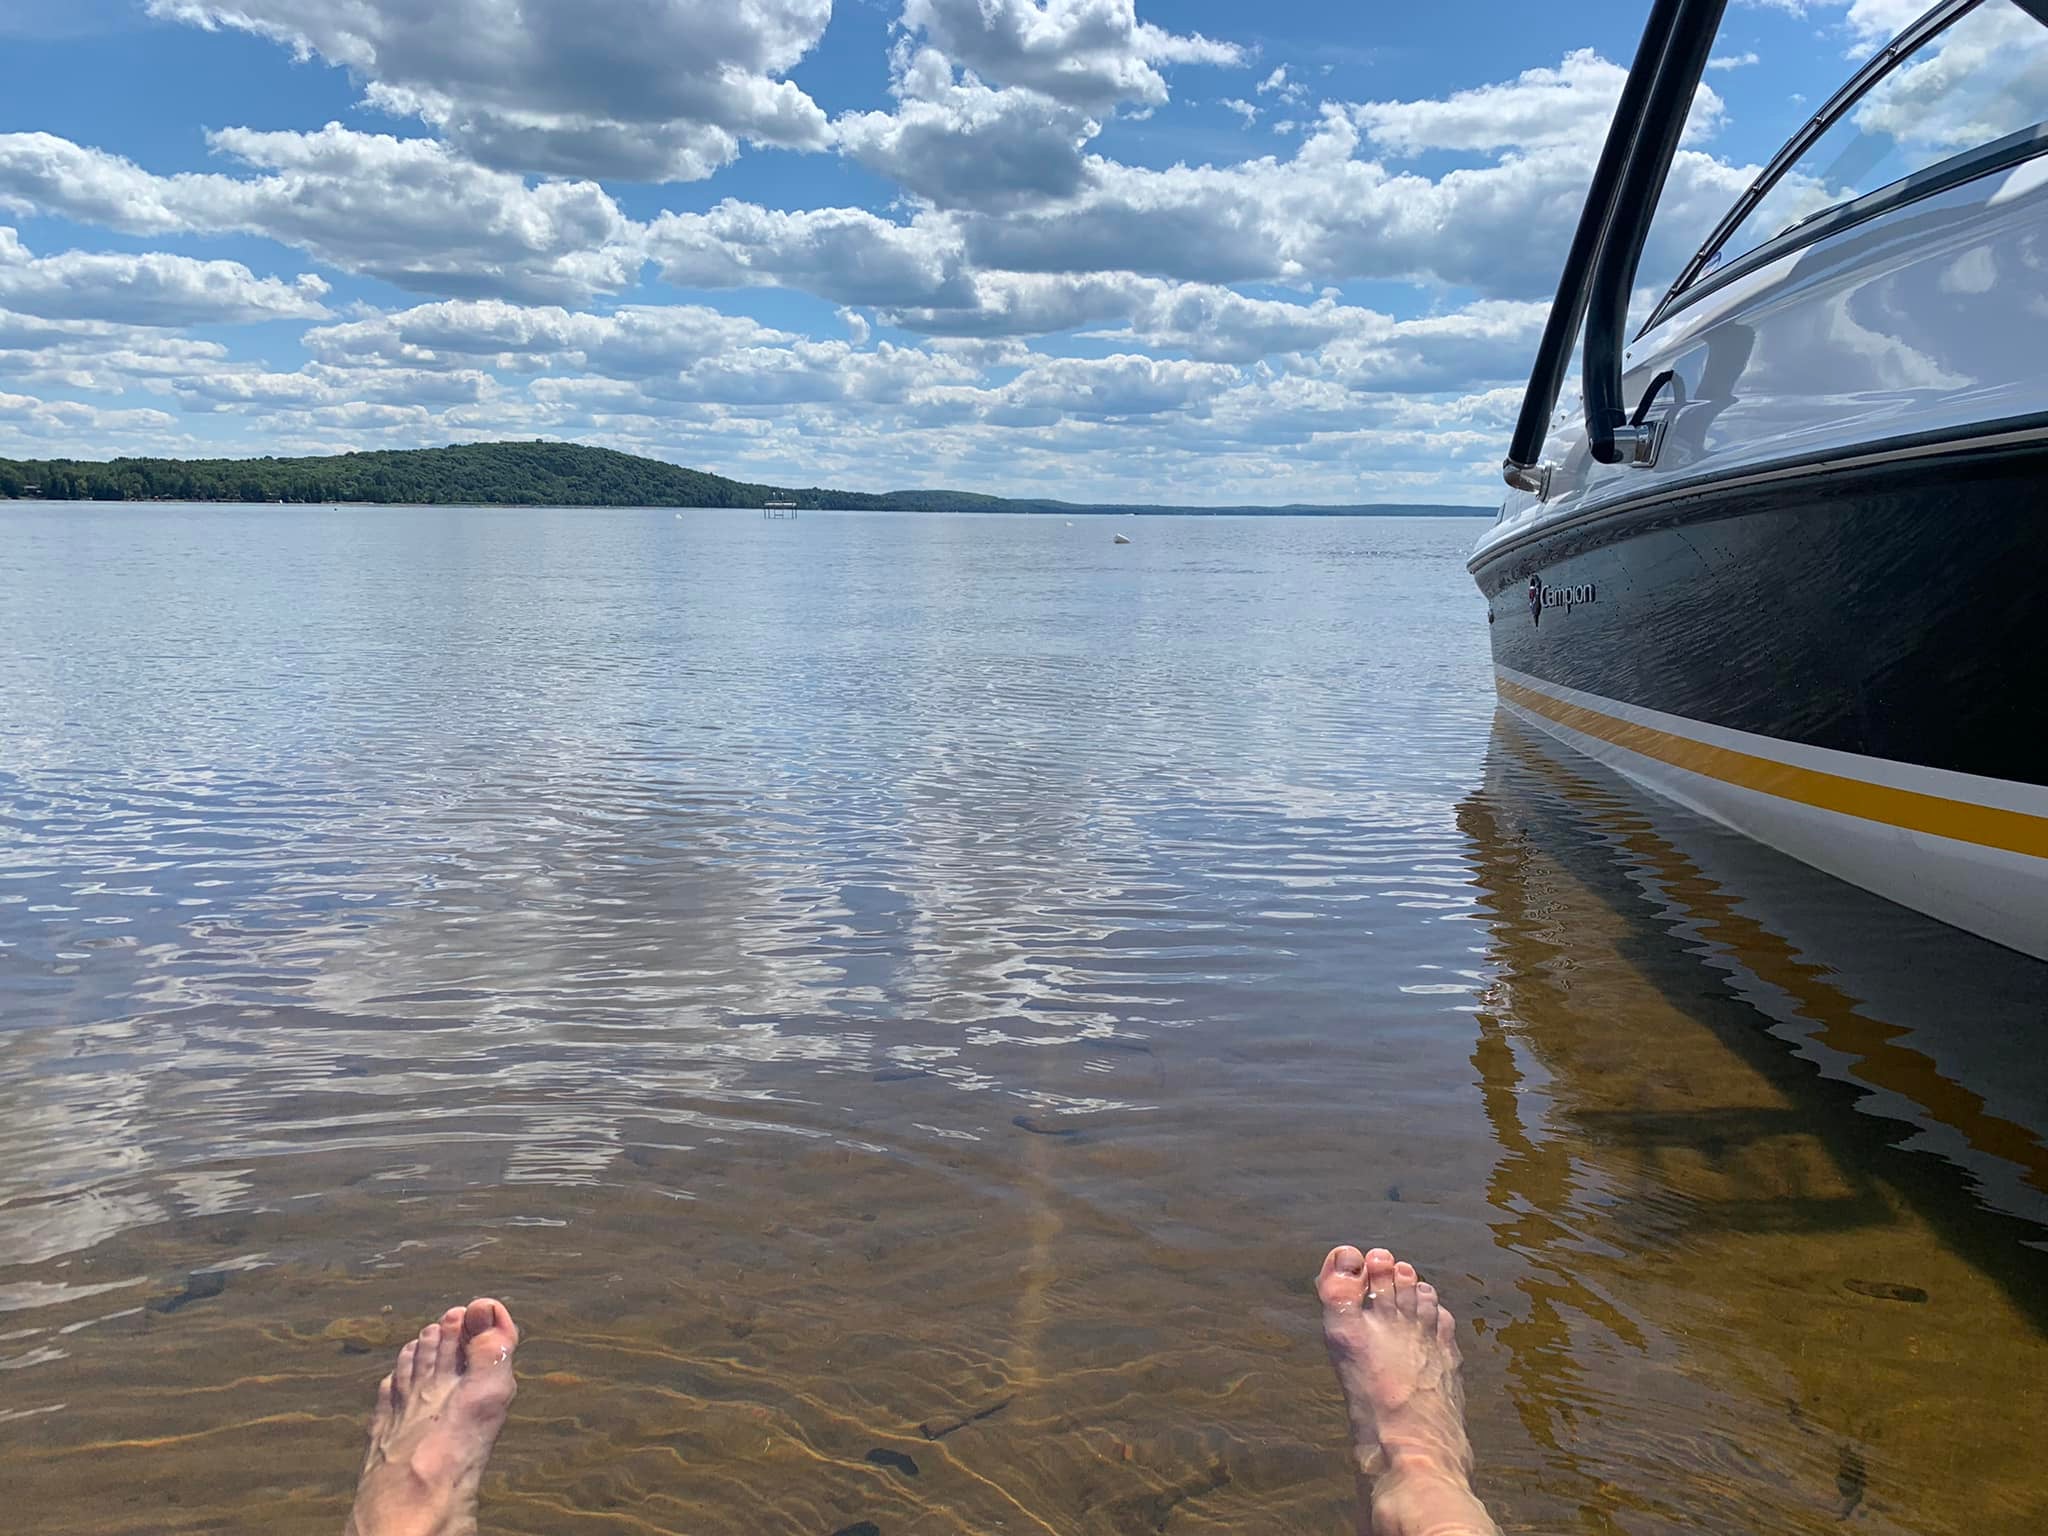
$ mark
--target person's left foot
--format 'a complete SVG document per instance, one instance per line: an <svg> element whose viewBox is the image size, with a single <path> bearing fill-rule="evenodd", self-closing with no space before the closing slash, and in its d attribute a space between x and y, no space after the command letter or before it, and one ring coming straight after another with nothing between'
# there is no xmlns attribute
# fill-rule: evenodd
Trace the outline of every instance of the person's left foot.
<svg viewBox="0 0 2048 1536"><path fill-rule="evenodd" d="M1471 1488L1472 1453L1466 1433L1454 1317L1414 1268L1380 1247L1367 1252L1342 1244L1328 1253L1316 1278L1327 1350L1345 1397L1352 1428L1355 1462L1363 1483L1369 1485L1370 1529L1377 1536L1495 1536L1497 1529Z"/></svg>
<svg viewBox="0 0 2048 1536"><path fill-rule="evenodd" d="M394 1371L381 1382L371 1426L369 1450L344 1536L473 1536L480 1479L517 1387L511 1363L519 1333L504 1305L481 1297L464 1308L451 1308L401 1349Z"/></svg>

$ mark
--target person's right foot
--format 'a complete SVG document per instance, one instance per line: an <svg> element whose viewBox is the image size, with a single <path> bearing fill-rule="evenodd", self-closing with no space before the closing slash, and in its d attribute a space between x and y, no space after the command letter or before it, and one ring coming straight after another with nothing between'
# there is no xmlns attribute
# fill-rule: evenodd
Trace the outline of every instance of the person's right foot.
<svg viewBox="0 0 2048 1536"><path fill-rule="evenodd" d="M369 1450L344 1536L474 1536L479 1481L516 1389L512 1360L519 1332L503 1304L482 1297L463 1308L451 1308L401 1349L394 1371L381 1382L371 1426Z"/></svg>
<svg viewBox="0 0 2048 1536"><path fill-rule="evenodd" d="M1471 1450L1465 1431L1454 1318L1411 1266L1379 1248L1365 1254L1346 1244L1329 1252L1316 1279L1326 1345L1346 1399L1362 1493L1370 1502L1370 1530L1381 1536L1493 1536L1497 1529L1470 1488Z"/></svg>

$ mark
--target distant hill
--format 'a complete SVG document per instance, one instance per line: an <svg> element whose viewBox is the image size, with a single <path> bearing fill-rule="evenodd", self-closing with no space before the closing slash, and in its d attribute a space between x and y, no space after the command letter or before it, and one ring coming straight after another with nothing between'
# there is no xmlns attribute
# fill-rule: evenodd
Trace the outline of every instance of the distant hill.
<svg viewBox="0 0 2048 1536"><path fill-rule="evenodd" d="M313 457L187 460L123 458L100 462L0 459L0 496L68 500L159 500L251 502L759 508L769 501L789 501L804 509L887 510L943 512L1333 515L1491 515L1493 508L1423 504L1188 507L1142 504L1082 504L1043 499L1012 499L951 490L914 490L874 493L754 484L611 450L568 443L534 441L452 445L444 448L348 453Z"/></svg>

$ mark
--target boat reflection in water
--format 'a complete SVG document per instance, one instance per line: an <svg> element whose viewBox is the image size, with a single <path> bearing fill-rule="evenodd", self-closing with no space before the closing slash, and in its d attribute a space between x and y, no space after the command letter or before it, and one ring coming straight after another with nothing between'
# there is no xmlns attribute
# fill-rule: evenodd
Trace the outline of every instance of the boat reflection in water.
<svg viewBox="0 0 2048 1536"><path fill-rule="evenodd" d="M1501 1153L1488 1186L1497 1241L1529 1265L1491 1334L1540 1485L1571 1492L1578 1530L1635 1529L1652 1512L1688 1529L1817 1530L2021 1531L2048 1506L2048 1477L2038 1456L2048 1335L2048 1073L2037 1050L2048 968L1843 885L1680 808L1654 800L1503 712L1497 722L1484 785L1461 805L1491 939L1475 1061ZM1615 1470L1660 1462L1672 1467L1667 1499ZM1549 1502L1531 1488L1508 1495L1523 1514Z"/></svg>

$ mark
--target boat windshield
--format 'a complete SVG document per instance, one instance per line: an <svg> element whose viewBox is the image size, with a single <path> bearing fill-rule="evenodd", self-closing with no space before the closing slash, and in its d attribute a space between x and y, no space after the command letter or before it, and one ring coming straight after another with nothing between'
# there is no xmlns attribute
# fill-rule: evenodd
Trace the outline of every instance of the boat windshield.
<svg viewBox="0 0 2048 1536"><path fill-rule="evenodd" d="M1672 296L1822 213L2048 119L2048 27L2012 0L1988 0L1953 17L1945 27L1907 47L1763 186L1761 196L1732 229L1725 223L1687 266ZM1754 187L1743 201L1758 197Z"/></svg>

